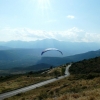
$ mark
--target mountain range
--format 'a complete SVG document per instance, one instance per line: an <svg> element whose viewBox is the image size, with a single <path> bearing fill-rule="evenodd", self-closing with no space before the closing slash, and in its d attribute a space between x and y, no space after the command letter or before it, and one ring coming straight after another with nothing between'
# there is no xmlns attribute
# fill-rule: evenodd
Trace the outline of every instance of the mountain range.
<svg viewBox="0 0 100 100"><path fill-rule="evenodd" d="M88 42L71 42L61 41L53 39L42 39L44 40L30 41L26 42L28 41L12 41L4 42L0 42L0 46L6 47L5 48L7 51L7 48L10 49L25 48L24 49L28 48L28 49L32 48L30 49L39 49L43 50L47 48L55 48L59 49L63 52L64 56L68 56L76 54L84 53L90 51L92 51L100 49L100 43ZM54 53L48 54L46 52L45 56L52 56L54 55L56 57L59 55ZM59 57L62 57L60 54ZM3 49L4 51L4 48Z"/></svg>
<svg viewBox="0 0 100 100"><path fill-rule="evenodd" d="M51 66L55 66L54 67L64 64L74 62L81 61L81 60L93 58L98 57L100 56L100 50L87 52L86 53L78 54L70 56L62 57L40 57L32 55L31 56L31 51L33 51L33 49L28 51L27 50L23 52L23 48L22 51L18 49L19 51L16 50L12 52L12 50L4 50L0 51L0 69L9 69L16 68L20 69L24 68L23 69L25 68L25 70L29 68L30 70L31 68L36 70L36 69L37 68L37 69L38 71L40 68L40 70L44 68L43 67L44 65L42 64L46 64L48 65L47 68ZM35 66L37 66L38 65L40 66L41 64L41 68ZM31 66L36 67L35 68L29 67Z"/></svg>
<svg viewBox="0 0 100 100"><path fill-rule="evenodd" d="M57 66L68 63L73 62L82 61L80 60L92 58L100 56L100 52L99 47L100 43L89 43L83 42L85 43L79 42L70 42L60 41L52 39L43 39L45 40L29 41L31 42L21 41L14 41L4 42L0 42L0 69L8 69L19 68L17 69L23 68L30 67L29 69L31 69L30 65L31 66L35 66L33 67L39 66L41 65L42 67L37 67L37 70L42 68L45 63L46 64L48 69L48 66ZM41 55L41 52L46 48L52 48L50 47L60 49L63 53L63 57L59 52L55 51L49 51Z"/></svg>

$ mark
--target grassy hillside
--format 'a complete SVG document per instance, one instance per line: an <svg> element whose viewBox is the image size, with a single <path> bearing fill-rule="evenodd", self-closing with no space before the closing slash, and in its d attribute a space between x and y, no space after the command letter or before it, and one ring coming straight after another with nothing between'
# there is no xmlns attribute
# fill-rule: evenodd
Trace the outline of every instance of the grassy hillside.
<svg viewBox="0 0 100 100"><path fill-rule="evenodd" d="M71 68L70 66L70 71L71 75L68 77L57 81L41 87L27 92L26 93L22 93L18 94L15 96L5 99L6 100L55 100L53 99L58 100L100 100L100 74L98 70L100 69L100 57L95 57L97 58L94 58L87 60L80 61L72 64ZM95 68L95 72L94 70Z"/></svg>
<svg viewBox="0 0 100 100"><path fill-rule="evenodd" d="M81 79L81 80L76 78L76 76L70 76L67 78L65 78L56 82L48 84L48 85L43 86L39 88L37 88L33 90L29 91L25 93L20 93L15 96L5 99L6 100L100 100L100 85L99 80L100 82L100 77L96 77L93 79L89 80L85 79Z"/></svg>
<svg viewBox="0 0 100 100"><path fill-rule="evenodd" d="M14 75L2 76L0 78L0 93L2 93L16 89L30 85L43 81L53 78L57 77L58 76L64 75L64 73L65 67L52 68L51 66L51 69L45 70L43 70L36 72L31 71L25 74Z"/></svg>

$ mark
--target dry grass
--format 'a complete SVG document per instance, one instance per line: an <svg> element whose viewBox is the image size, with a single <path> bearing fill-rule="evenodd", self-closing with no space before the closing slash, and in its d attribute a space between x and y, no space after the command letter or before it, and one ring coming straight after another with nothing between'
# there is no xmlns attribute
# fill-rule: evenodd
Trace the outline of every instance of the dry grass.
<svg viewBox="0 0 100 100"><path fill-rule="evenodd" d="M61 96L56 98L58 99L56 100L100 100L100 87L99 89L95 89L87 91L84 91L80 93L70 93L69 95L69 93ZM52 98L48 98L50 99L46 99L49 100L54 100Z"/></svg>
<svg viewBox="0 0 100 100"><path fill-rule="evenodd" d="M17 77L14 78L12 75L12 78L6 79L5 81L1 81L0 84L0 93L2 93L16 89L27 86L33 84L43 81L47 80L51 78L55 77L54 71L55 72L56 70L59 74L60 76L61 74L61 68L63 67L57 67L59 68L54 68L42 74L43 73L38 73L38 74L34 76L34 74L30 75L21 75Z"/></svg>
<svg viewBox="0 0 100 100"><path fill-rule="evenodd" d="M58 68L54 68L47 73L50 74L54 73L54 71L56 71L61 72L61 68L63 67L56 67Z"/></svg>
<svg viewBox="0 0 100 100"><path fill-rule="evenodd" d="M33 84L46 80L51 78L48 76L47 77L39 76L38 77L30 76L23 75L19 77L14 79L14 78L9 79L6 81L0 82L0 93L1 93L12 90L23 87Z"/></svg>
<svg viewBox="0 0 100 100"><path fill-rule="evenodd" d="M97 77L93 79L88 80L86 79L78 79L80 80L76 79L76 77L74 76L70 76L70 77L60 80L56 82L52 83L49 84L33 90L29 91L25 93L23 93L19 95L14 96L7 99L5 100L100 100L100 77Z"/></svg>

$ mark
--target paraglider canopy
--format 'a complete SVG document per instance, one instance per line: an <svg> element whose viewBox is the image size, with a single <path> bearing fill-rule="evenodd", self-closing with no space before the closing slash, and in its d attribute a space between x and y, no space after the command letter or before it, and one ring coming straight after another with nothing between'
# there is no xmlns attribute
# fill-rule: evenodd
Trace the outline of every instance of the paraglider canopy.
<svg viewBox="0 0 100 100"><path fill-rule="evenodd" d="M44 50L43 50L41 54L42 56L43 54L44 53L48 51L59 51L63 56L63 54L59 49L53 48L48 48Z"/></svg>

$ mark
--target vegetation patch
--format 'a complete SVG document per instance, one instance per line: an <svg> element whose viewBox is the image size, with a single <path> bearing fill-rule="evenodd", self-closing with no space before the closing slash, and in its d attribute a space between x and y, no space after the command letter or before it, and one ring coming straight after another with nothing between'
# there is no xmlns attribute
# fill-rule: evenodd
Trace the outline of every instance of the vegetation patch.
<svg viewBox="0 0 100 100"><path fill-rule="evenodd" d="M72 64L71 68L70 66L70 71L71 75L69 77L65 77L65 78L52 83L46 85L35 89L24 93L20 96L16 96L18 95L5 99L6 100L100 100L100 70L98 73L98 71L100 68L100 57L95 57L97 58L86 60L80 61ZM53 69L47 72L42 74L43 75L48 75L55 76L59 72L60 76L63 71L63 70L61 66L57 69ZM61 70L58 69L61 68Z"/></svg>
<svg viewBox="0 0 100 100"><path fill-rule="evenodd" d="M67 78L62 79L57 81L41 87L24 93L20 96L14 96L7 99L8 100L22 100L23 97L26 100L54 100L54 98L57 98L57 100L92 100L92 98L94 98L93 100L96 100L94 99L98 100L100 99L100 77L96 77L92 79L83 79L85 78L81 79L83 78L77 80L76 77L76 75L72 75ZM93 93L95 94L91 96L92 93ZM98 97L99 99L97 99Z"/></svg>
<svg viewBox="0 0 100 100"><path fill-rule="evenodd" d="M65 66L64 68L62 67L58 67L57 69L55 68L50 69L46 71L42 71L36 72L31 71L26 74L20 75L15 75L1 76L0 79L0 93L2 93L6 92L20 88L31 85L37 83L50 79L56 77L61 76L63 72L62 69L62 68L65 69Z"/></svg>

